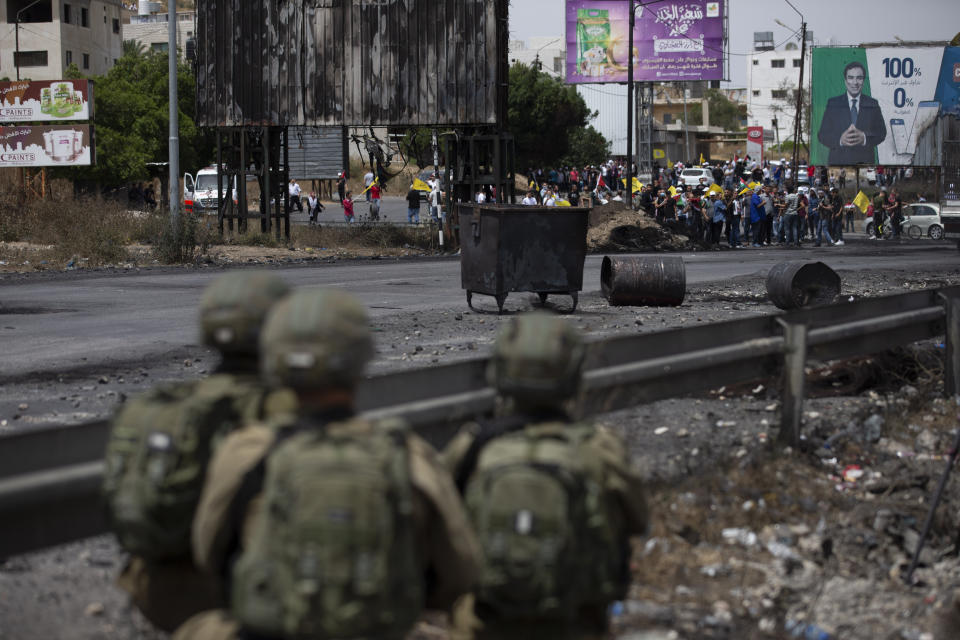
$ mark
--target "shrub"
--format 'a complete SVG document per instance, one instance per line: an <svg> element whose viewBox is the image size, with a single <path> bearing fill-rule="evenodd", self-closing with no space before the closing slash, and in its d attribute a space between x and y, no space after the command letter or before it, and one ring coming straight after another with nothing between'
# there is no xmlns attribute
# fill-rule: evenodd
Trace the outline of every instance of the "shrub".
<svg viewBox="0 0 960 640"><path fill-rule="evenodd" d="M177 217L175 222L167 220L153 247L153 256L160 262L166 264L177 264L197 262L207 251L217 233L209 223L200 221L193 215L182 214Z"/></svg>

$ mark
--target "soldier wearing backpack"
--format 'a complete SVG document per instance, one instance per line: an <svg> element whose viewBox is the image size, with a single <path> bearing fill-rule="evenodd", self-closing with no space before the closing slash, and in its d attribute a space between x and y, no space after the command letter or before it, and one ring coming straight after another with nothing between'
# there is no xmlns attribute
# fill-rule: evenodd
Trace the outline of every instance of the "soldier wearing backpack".
<svg viewBox="0 0 960 640"><path fill-rule="evenodd" d="M165 631L172 631L195 613L218 606L220 602L215 584L193 566L190 547L190 528L212 450L231 430L271 415L294 412L295 400L291 392L270 391L259 382L257 350L259 333L268 309L289 292L283 281L272 274L242 271L220 277L206 289L199 308L202 340L219 351L223 359L213 374L205 379L161 385L123 405L114 418L107 449L103 489L109 523L130 558L117 581L148 620Z"/></svg>
<svg viewBox="0 0 960 640"><path fill-rule="evenodd" d="M398 421L371 421L354 415L353 391L374 351L364 308L339 289L296 293L271 311L261 340L264 378L295 390L300 408L297 417L266 425L252 425L233 434L219 448L211 464L194 525L193 548L197 564L219 578L229 602L229 610L196 615L179 630L175 640L223 638L402 639L414 625L424 607L448 608L474 585L479 563L479 550L454 484L435 451Z"/></svg>
<svg viewBox="0 0 960 640"><path fill-rule="evenodd" d="M573 422L563 406L578 391L585 348L579 334L560 318L538 313L517 317L497 338L487 377L510 407L509 415L486 423L468 425L450 444L443 455L464 498L485 558L476 592L459 602L453 619L456 638L605 638L609 603L623 598L629 584L629 535L645 533L649 522L640 479L631 471L624 446L618 436L587 423Z"/></svg>

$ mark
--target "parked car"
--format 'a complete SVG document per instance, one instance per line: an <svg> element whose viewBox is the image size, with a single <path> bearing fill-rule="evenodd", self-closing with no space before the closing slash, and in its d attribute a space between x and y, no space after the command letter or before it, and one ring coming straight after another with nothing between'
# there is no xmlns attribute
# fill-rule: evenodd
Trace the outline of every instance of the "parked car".
<svg viewBox="0 0 960 640"><path fill-rule="evenodd" d="M904 221L902 227L902 233L913 239L919 239L923 237L928 237L934 240L939 240L943 238L944 232L943 224L940 218L940 208L938 203L920 202L906 205L904 209ZM874 233L874 218L870 216L865 219L864 229L866 234L871 237Z"/></svg>
<svg viewBox="0 0 960 640"><path fill-rule="evenodd" d="M680 176L680 181L686 185L695 186L700 184L700 177L706 178L706 185L708 186L715 183L713 176L712 170L707 168L684 168Z"/></svg>

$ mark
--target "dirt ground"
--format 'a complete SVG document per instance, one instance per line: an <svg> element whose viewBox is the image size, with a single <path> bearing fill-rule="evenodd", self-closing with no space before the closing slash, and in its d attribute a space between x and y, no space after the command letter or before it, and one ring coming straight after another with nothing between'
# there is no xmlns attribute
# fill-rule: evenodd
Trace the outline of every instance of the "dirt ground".
<svg viewBox="0 0 960 640"><path fill-rule="evenodd" d="M615 637L633 640L716 638L740 639L801 637L867 640L946 640L960 637L960 610L951 610L952 589L960 588L956 538L960 529L960 472L951 476L911 587L902 582L957 425L957 409L942 398L942 345L935 342L841 363L809 363L803 446L791 452L775 445L780 405L777 379L703 391L694 397L667 400L596 417L598 422L624 435L635 466L647 481L653 521L650 536L635 541L630 594L611 611ZM0 639L92 640L165 637L151 630L111 583L125 560L111 537L104 536L0 562ZM577 313L566 317L593 339L625 331L644 332L777 312L766 299L763 278L745 277L721 284L691 286L683 306L675 308L611 308L597 292L582 295ZM425 366L485 354L505 317L471 312L460 306L380 318L374 328L379 352L373 365L379 372ZM203 349L186 349L164 362L92 377L82 374L28 384L57 391L67 412L86 420L110 414L121 397L162 380L201 376L212 367L216 357ZM934 272L843 272L843 294L857 297L960 284L960 270ZM432 616L419 625L417 638L446 638L442 617ZM27 385L9 384L5 391L25 394ZM516 296L522 305L533 306L535 297ZM49 415L49 408L34 407L39 415ZM0 431L14 428L5 419Z"/></svg>

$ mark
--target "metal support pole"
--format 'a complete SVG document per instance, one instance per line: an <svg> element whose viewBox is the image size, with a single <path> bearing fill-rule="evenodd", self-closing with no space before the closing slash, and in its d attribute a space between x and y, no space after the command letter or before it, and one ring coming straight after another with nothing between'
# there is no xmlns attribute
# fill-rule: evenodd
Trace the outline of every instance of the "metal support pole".
<svg viewBox="0 0 960 640"><path fill-rule="evenodd" d="M687 91L686 84L685 81L682 85L684 112L684 133L686 153L685 164L689 165L691 156L689 140L689 131L687 107Z"/></svg>
<svg viewBox="0 0 960 640"><path fill-rule="evenodd" d="M626 180L627 202L628 208L633 209L632 182L633 172L632 168L633 152L633 116L634 112L633 97L633 75L634 71L633 56L635 17L634 0L628 0L629 8L628 62L627 101L627 157Z"/></svg>
<svg viewBox="0 0 960 640"><path fill-rule="evenodd" d="M16 15L15 22L15 53L14 55L16 71L16 77L17 81L20 81L20 71L19 48L19 20L20 12L18 11Z"/></svg>
<svg viewBox="0 0 960 640"><path fill-rule="evenodd" d="M946 309L945 348L944 396L956 398L960 395L960 298L951 296L944 296L940 294Z"/></svg>
<svg viewBox="0 0 960 640"><path fill-rule="evenodd" d="M222 131L217 128L217 148L216 152L218 173L217 171L218 190L218 194L223 194L223 168ZM218 224L218 233L222 238L224 231L224 218L226 202L232 202L232 198L228 197L225 201L218 201L218 208L217 212Z"/></svg>
<svg viewBox="0 0 960 640"><path fill-rule="evenodd" d="M781 426L778 438L779 444L795 447L799 444L805 388L805 365L807 350L807 325L787 322L778 319L778 323L783 327L785 343L783 401L781 412Z"/></svg>
<svg viewBox="0 0 960 640"><path fill-rule="evenodd" d="M799 83L797 91L797 96L795 116L794 139L794 147L793 151L792 164L795 185L799 182L799 176L797 175L798 165L798 157L801 135L802 125L804 68L805 62L806 40L806 24L804 20L801 25L801 49L800 72Z"/></svg>
<svg viewBox="0 0 960 640"><path fill-rule="evenodd" d="M168 0L168 79L169 101L169 195L170 217L171 224L175 225L178 217L180 196L179 179L179 139L177 69L177 41L176 2Z"/></svg>
<svg viewBox="0 0 960 640"><path fill-rule="evenodd" d="M247 229L247 219L249 209L247 199L247 181L248 161L246 153L246 142L247 134L245 129L239 128L239 164L240 172L238 182L238 211L237 230L241 233L245 233ZM235 133L231 132L231 139Z"/></svg>

